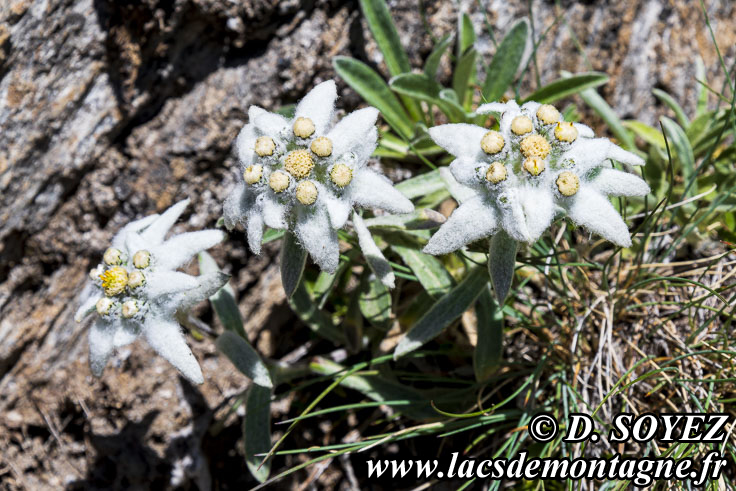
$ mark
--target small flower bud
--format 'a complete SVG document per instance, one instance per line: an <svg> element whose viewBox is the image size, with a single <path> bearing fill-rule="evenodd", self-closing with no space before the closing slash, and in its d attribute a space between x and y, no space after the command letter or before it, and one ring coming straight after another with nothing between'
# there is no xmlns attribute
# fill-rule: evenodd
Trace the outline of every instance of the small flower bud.
<svg viewBox="0 0 736 491"><path fill-rule="evenodd" d="M516 117L512 120L511 127L511 131L517 135L522 135L531 132L533 129L533 123L531 119L526 116L521 115Z"/></svg>
<svg viewBox="0 0 736 491"><path fill-rule="evenodd" d="M128 281L128 286L131 290L142 286L145 282L145 277L143 273L139 271L134 271L129 274Z"/></svg>
<svg viewBox="0 0 736 491"><path fill-rule="evenodd" d="M91 280L95 280L99 278L102 273L104 272L104 268L102 268L99 264L97 267L93 268L89 271L89 277Z"/></svg>
<svg viewBox="0 0 736 491"><path fill-rule="evenodd" d="M560 117L560 113L554 106L547 104L542 104L538 109L537 113L536 113L538 120L542 122L542 124L546 125L554 123L558 121Z"/></svg>
<svg viewBox="0 0 736 491"><path fill-rule="evenodd" d="M543 159L535 156L527 158L523 163L523 168L533 176L537 176L544 171L545 167L545 163Z"/></svg>
<svg viewBox="0 0 736 491"><path fill-rule="evenodd" d="M150 260L151 256L149 251L145 250L138 250L133 256L133 264L136 268L141 269L147 268L150 264Z"/></svg>
<svg viewBox="0 0 736 491"><path fill-rule="evenodd" d="M309 181L302 181L297 185L296 190L296 197L302 204L306 205L310 205L314 204L317 198L318 194L317 188L313 182Z"/></svg>
<svg viewBox="0 0 736 491"><path fill-rule="evenodd" d="M546 158L550 151L550 144L542 135L534 134L524 138L521 142L520 147L522 154L526 157L535 157Z"/></svg>
<svg viewBox="0 0 736 491"><path fill-rule="evenodd" d="M134 316L138 313L139 309L135 300L130 300L123 303L121 311L123 318L130 318Z"/></svg>
<svg viewBox="0 0 736 491"><path fill-rule="evenodd" d="M315 132L315 128L314 124L311 119L304 117L300 117L295 120L293 127L293 131L295 135L300 138L307 138Z"/></svg>
<svg viewBox="0 0 736 491"><path fill-rule="evenodd" d="M487 154L494 154L498 153L503 149L504 145L504 138L499 132L495 131L489 131L482 137L481 142L481 147L483 151Z"/></svg>
<svg viewBox="0 0 736 491"><path fill-rule="evenodd" d="M330 139L326 137L322 136L313 140L310 146L311 151L317 155L321 157L326 157L332 154L332 143Z"/></svg>
<svg viewBox="0 0 736 491"><path fill-rule="evenodd" d="M330 174L330 178L333 183L339 187L343 188L350 184L352 180L352 169L346 165L341 163L338 163L331 168Z"/></svg>
<svg viewBox="0 0 736 491"><path fill-rule="evenodd" d="M578 136L578 130L574 126L572 122L558 122L555 128L554 133L555 137L559 140L565 142L571 142L575 141Z"/></svg>
<svg viewBox="0 0 736 491"><path fill-rule="evenodd" d="M560 173L556 181L559 192L565 196L572 196L576 194L579 189L580 183L579 177L571 171L565 171Z"/></svg>
<svg viewBox="0 0 736 491"><path fill-rule="evenodd" d="M276 171L271 174L269 178L269 185L273 191L277 193L281 193L289 187L290 181L289 176L285 173L280 171Z"/></svg>
<svg viewBox="0 0 736 491"><path fill-rule="evenodd" d="M123 292L128 282L128 276L127 272L123 267L115 266L106 271L99 276L102 281L102 286L107 296L114 296Z"/></svg>
<svg viewBox="0 0 736 491"><path fill-rule="evenodd" d="M257 183L261 180L263 172L263 167L260 165L252 165L245 169L243 176L246 183L251 185Z"/></svg>
<svg viewBox="0 0 736 491"><path fill-rule="evenodd" d="M113 305L113 301L106 297L101 297L97 302L95 306L98 314L102 316L107 315L110 311Z"/></svg>
<svg viewBox="0 0 736 491"><path fill-rule="evenodd" d="M284 160L284 169L296 178L305 178L310 174L314 166L314 163L312 158L308 151L303 149L291 151Z"/></svg>
<svg viewBox="0 0 736 491"><path fill-rule="evenodd" d="M122 263L122 252L115 248L108 248L105 252L103 256L103 260L105 264L115 266L113 265L118 265Z"/></svg>
<svg viewBox="0 0 736 491"><path fill-rule="evenodd" d="M487 181L496 184L503 181L507 179L507 171L504 165L500 162L493 162L488 168L485 177Z"/></svg>
<svg viewBox="0 0 736 491"><path fill-rule="evenodd" d="M270 137L266 136L262 136L257 138L255 142L255 152L261 157L265 156L269 156L273 155L276 146L274 140Z"/></svg>

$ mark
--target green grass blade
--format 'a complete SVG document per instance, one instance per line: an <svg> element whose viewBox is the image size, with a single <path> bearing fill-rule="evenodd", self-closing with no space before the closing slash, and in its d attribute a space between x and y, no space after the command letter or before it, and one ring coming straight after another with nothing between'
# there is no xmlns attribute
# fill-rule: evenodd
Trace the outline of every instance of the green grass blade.
<svg viewBox="0 0 736 491"><path fill-rule="evenodd" d="M394 352L395 359L418 348L438 335L472 305L483 291L488 282L488 278L485 269L479 267L473 269L458 285L436 302L400 340Z"/></svg>
<svg viewBox="0 0 736 491"><path fill-rule="evenodd" d="M366 64L348 57L334 57L333 65L338 75L368 103L378 109L388 124L401 136L406 139L411 139L414 132L413 123L402 106L399 100L380 76Z"/></svg>
<svg viewBox="0 0 736 491"><path fill-rule="evenodd" d="M392 300L390 292L386 286L376 279L370 279L370 275L364 274L360 286L359 306L362 314L369 323L381 329L387 328L390 322Z"/></svg>
<svg viewBox="0 0 736 491"><path fill-rule="evenodd" d="M501 42L486 72L486 78L482 91L483 98L487 103L499 100L513 81L520 65L529 35L529 23L523 19L514 24Z"/></svg>
<svg viewBox="0 0 736 491"><path fill-rule="evenodd" d="M492 297L490 288L486 285L476 303L477 335L477 341L473 358L473 363L476 380L481 381L487 380L496 370L499 366L503 352L503 315L502 310Z"/></svg>
<svg viewBox="0 0 736 491"><path fill-rule="evenodd" d="M606 83L609 78L606 74L597 72L587 72L556 80L542 87L526 98L523 102L530 101L535 101L541 103L551 103L572 95L579 93L588 88L597 87Z"/></svg>
<svg viewBox="0 0 736 491"><path fill-rule="evenodd" d="M246 401L245 414L243 425L244 447L247 467L253 476L261 483L267 480L270 473L270 461L264 461L256 455L268 452L271 447L271 436L270 432L271 420L270 407L271 389L254 384L249 388Z"/></svg>
<svg viewBox="0 0 736 491"><path fill-rule="evenodd" d="M654 88L652 91L655 96L662 102L672 109L675 114L676 119L680 126L686 130L689 125L689 121L683 109L669 94L662 90Z"/></svg>
<svg viewBox="0 0 736 491"><path fill-rule="evenodd" d="M458 39L458 50L457 57L460 58L469 49L475 44L476 38L472 21L467 13L463 13L458 19L458 30L459 34Z"/></svg>
<svg viewBox="0 0 736 491"><path fill-rule="evenodd" d="M408 198L413 199L439 191L445 190L445 185L437 169L411 178L399 183L394 187Z"/></svg>
<svg viewBox="0 0 736 491"><path fill-rule="evenodd" d="M452 43L452 34L447 34L436 44L432 52L425 62L423 72L429 77L434 80L436 79L437 73L442 56Z"/></svg>
<svg viewBox="0 0 736 491"><path fill-rule="evenodd" d="M579 93L584 102L590 106L605 122L624 148L631 151L636 149L634 139L624 126L619 118L612 108L607 103L593 88L588 88Z"/></svg>
<svg viewBox="0 0 736 491"><path fill-rule="evenodd" d="M453 76L453 89L461 106L465 109L469 109L472 102L472 92L468 90L475 81L475 75L477 52L475 49L471 48L460 58L455 68Z"/></svg>
<svg viewBox="0 0 736 491"><path fill-rule="evenodd" d="M453 284L452 278L446 270L439 259L419 251L417 245L406 242L400 243L396 240L391 240L391 247L402 259L405 264L410 268L426 291L433 297L437 297L442 295L449 291Z"/></svg>
<svg viewBox="0 0 736 491"><path fill-rule="evenodd" d="M424 74L407 73L392 78L389 83L390 88L398 93L417 100L425 101L438 107L454 122L461 121L464 119L465 115L461 107L451 101L444 100L440 97L440 93L443 89L441 85Z"/></svg>
<svg viewBox="0 0 736 491"><path fill-rule="evenodd" d="M621 123L626 127L630 129L647 143L663 150L666 148L665 142L661 132L645 123L635 120L628 120Z"/></svg>
<svg viewBox="0 0 736 491"><path fill-rule="evenodd" d="M695 162L693 150L687 137L684 131L675 121L663 116L660 120L668 140L674 147L676 156L682 167L681 169L685 184L689 188L686 196L694 196L697 192L697 186L689 186L689 184L695 177Z"/></svg>
<svg viewBox="0 0 736 491"><path fill-rule="evenodd" d="M273 386L268 369L256 351L247 340L230 331L226 331L216 339L215 343L217 347L233 364L239 371L251 379L254 383L267 388L272 388Z"/></svg>

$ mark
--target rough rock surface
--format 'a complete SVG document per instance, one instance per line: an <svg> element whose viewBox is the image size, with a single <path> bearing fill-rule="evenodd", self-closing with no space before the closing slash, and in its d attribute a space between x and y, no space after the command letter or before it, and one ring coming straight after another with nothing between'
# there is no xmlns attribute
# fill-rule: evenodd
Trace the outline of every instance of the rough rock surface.
<svg viewBox="0 0 736 491"><path fill-rule="evenodd" d="M72 322L75 300L90 265L97 262L113 233L129 219L161 210L186 196L194 202L178 229L182 231L215 225L223 199L236 180L231 145L251 103L272 109L296 100L317 82L333 77L331 57L348 54L385 68L354 2L247 0L239 3L208 0L133 1L97 0L7 0L0 3L0 415L0 487L37 489L69 487L109 488L191 486L202 489L247 483L248 475L237 450L238 424L230 419L218 440L208 431L223 401L248 385L214 349L210 338L192 343L208 380L202 387L191 387L142 343L120 352L101 379L92 378L86 363L86 325ZM697 2L639 1L611 3L534 2L535 33L550 29L535 56L542 82L554 79L560 70L609 72L612 82L600 91L620 115L653 123L664 110L650 93L655 86L667 90L689 111L694 107L694 57L703 56L710 85L720 91L724 77ZM251 339L266 356L280 358L303 341L281 295L273 245L259 258L248 254L241 233L233 233L228 243L213 250L214 257L231 273ZM399 0L389 2L413 65L419 67L433 45L413 2ZM499 40L512 21L528 13L526 1L491 0L482 12L476 2L464 1L479 31L488 17ZM735 5L727 0L705 2L728 67L736 55ZM437 38L454 28L457 12L454 2L424 2L432 34ZM488 61L495 48L487 33L480 35L478 46ZM360 103L355 94L345 89L339 105L349 109ZM219 329L206 306L200 307L202 318Z"/></svg>

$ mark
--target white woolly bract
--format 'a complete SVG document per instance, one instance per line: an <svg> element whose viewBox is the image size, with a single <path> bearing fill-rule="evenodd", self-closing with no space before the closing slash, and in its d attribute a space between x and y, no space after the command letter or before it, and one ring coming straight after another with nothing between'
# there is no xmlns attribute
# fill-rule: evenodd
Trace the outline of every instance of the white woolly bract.
<svg viewBox="0 0 736 491"><path fill-rule="evenodd" d="M357 213L353 213L353 225L358 237L360 247L363 254L367 261L370 268L382 284L389 288L394 288L395 284L395 275L389 263L375 242L369 230L362 219Z"/></svg>
<svg viewBox="0 0 736 491"><path fill-rule="evenodd" d="M95 312L95 303L102 298L107 298L113 303L107 315L98 315L89 333L90 363L93 373L100 375L115 348L129 344L141 334L145 335L152 347L194 383L201 383L203 379L197 363L188 347L175 317L177 311L186 309L212 295L228 281L228 276L220 272L196 277L175 270L196 254L224 240L224 233L217 230L207 230L176 235L164 241L166 235L189 203L187 199L174 205L162 214L136 221L123 228L115 237L114 244L121 252L121 264L115 267L123 269L129 276L133 273L142 274L144 279L141 285L123 287L121 293L107 297L100 280L93 278L85 288L81 296L81 305L75 317L80 322L85 315ZM150 255L149 264L144 268L134 267L132 257L139 251L147 251ZM131 302L137 309L126 318L122 314L122 303ZM104 272L107 265L101 264L97 269Z"/></svg>

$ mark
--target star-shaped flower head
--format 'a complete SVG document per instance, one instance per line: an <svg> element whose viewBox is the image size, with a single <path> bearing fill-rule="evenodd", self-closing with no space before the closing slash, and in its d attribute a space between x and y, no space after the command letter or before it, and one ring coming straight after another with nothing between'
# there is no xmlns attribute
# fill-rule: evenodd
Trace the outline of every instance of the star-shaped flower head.
<svg viewBox="0 0 736 491"><path fill-rule="evenodd" d="M156 352L170 362L189 380L198 384L203 382L203 376L197 361L185 341L180 325L175 319L176 312L186 309L216 293L227 281L229 276L219 272L196 277L175 270L196 254L221 242L226 235L220 230L208 230L179 234L164 240L166 235L188 204L188 199L176 204L160 215L152 215L128 224L114 237L111 245L104 253L102 262L90 272L90 280L81 294L81 304L75 316L75 321L80 322L89 314L94 313L95 319L89 334L90 364L94 374L100 376L114 349L129 344L142 334Z"/></svg>
<svg viewBox="0 0 736 491"><path fill-rule="evenodd" d="M239 223L246 227L249 246L254 253L260 253L264 225L276 229L292 231L302 246L323 271L334 272L338 266L339 256L337 230L345 225L354 206L378 208L395 213L407 213L413 210L413 204L391 185L387 178L365 166L377 143L376 121L379 111L371 107L358 110L348 115L335 125L331 126L336 96L335 81L326 81L316 86L297 105L294 117L290 119L254 106L249 107L249 122L241 131L235 143L244 180L227 199L224 206L224 222L229 230Z"/></svg>
<svg viewBox="0 0 736 491"><path fill-rule="evenodd" d="M454 251L473 241L492 236L489 267L499 298L505 297L510 281L518 242L534 243L557 216L565 214L575 223L620 246L630 247L631 240L627 226L609 201L608 196L644 196L650 192L649 186L637 175L613 169L611 160L636 166L645 164L640 157L617 146L605 138L595 138L592 130L585 125L563 121L559 111L551 105L529 102L520 107L515 101L494 103L479 106L477 113L501 113L498 131L468 124L449 124L430 128L430 135L435 142L457 158L450 165L452 176L461 184L471 189L470 197L462 202L447 221L431 238L423 251L436 255Z"/></svg>
<svg viewBox="0 0 736 491"><path fill-rule="evenodd" d="M449 124L430 128L430 135L436 143L458 158L450 164L451 173L460 183L473 189L476 194L460 206L429 242L424 251L434 254L448 253L476 240L493 235L501 229L517 242L534 243L559 213L566 213L572 221L620 246L631 246L631 241L627 226L608 200L607 196L643 196L650 192L648 185L636 175L613 169L611 159L630 165L643 165L644 161L634 154L624 150L605 138L595 138L591 129L585 125L563 121L557 109L550 105L529 102L520 107L513 101L504 104L494 103L479 106L478 113L496 112L502 114L498 131L468 124Z"/></svg>

